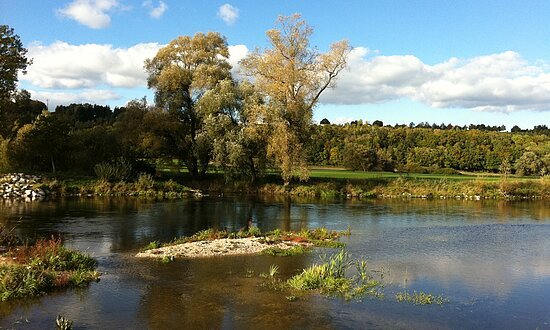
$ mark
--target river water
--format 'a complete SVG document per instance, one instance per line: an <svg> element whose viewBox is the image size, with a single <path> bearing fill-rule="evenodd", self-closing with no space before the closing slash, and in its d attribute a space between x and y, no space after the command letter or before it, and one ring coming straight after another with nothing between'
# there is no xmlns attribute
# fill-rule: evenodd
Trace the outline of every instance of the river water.
<svg viewBox="0 0 550 330"><path fill-rule="evenodd" d="M323 201L229 197L206 197L201 199L159 202L136 199L99 199L65 200L36 203L0 204L0 224L15 226L18 233L31 237L43 237L61 233L66 245L89 253L98 259L102 280L82 289L60 290L39 298L0 304L0 328L40 329L53 328L58 314L68 317L78 329L215 329L219 328L261 329L430 328L489 328L550 329L550 203L546 201L516 202L472 201L381 200L369 201ZM272 263L278 265L280 278L286 279L318 260L320 255L336 251L328 249L316 249L310 254L292 257L250 256L224 257L177 261L167 264L152 260L139 260L133 257L138 250L152 240L166 241L210 227L237 230L245 225L249 215L260 229L298 230L303 227L324 227L335 230L351 228L352 236L342 238L353 258L367 258L374 276L382 279L385 297L354 300L305 294L292 303L285 298L291 293L264 288L259 274L267 272ZM422 291L446 297L450 301L443 305L418 306L395 301L395 293L403 291Z"/></svg>

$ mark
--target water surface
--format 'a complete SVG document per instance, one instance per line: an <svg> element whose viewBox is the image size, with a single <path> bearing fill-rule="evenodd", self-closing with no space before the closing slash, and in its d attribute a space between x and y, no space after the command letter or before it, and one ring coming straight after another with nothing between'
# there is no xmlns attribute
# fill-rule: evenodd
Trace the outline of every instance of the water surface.
<svg viewBox="0 0 550 330"><path fill-rule="evenodd" d="M86 288L57 291L41 298L0 304L0 328L52 328L56 315L61 314L74 321L76 328L116 328L125 329L148 328L316 328L550 328L550 203L542 201L529 202L389 200L363 201L319 201L230 197L210 198L160 202L132 199L99 199L65 200L37 203L0 204L0 224L15 226L20 234L32 237L42 237L60 233L68 246L87 251L98 259L102 280ZM336 230L352 229L352 236L342 239L354 258L367 258L375 276L383 276L385 299L370 298L348 301L311 294L302 296L294 303L285 298L289 293L264 288L258 275L276 263L280 268L280 278L288 278L319 259L319 255L335 251L319 249L310 254L296 257L244 256L186 260L165 264L150 260L138 260L132 257L138 250L152 240L166 241L210 227L237 230L245 225L249 215L262 230L280 228L285 230L324 226ZM443 306L417 306L395 302L394 293L417 290L445 296L451 301Z"/></svg>

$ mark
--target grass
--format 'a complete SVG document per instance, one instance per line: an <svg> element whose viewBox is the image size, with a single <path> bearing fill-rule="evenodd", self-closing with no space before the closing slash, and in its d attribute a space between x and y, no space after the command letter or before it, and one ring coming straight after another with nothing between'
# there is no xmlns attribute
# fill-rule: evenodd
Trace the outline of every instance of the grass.
<svg viewBox="0 0 550 330"><path fill-rule="evenodd" d="M35 243L10 248L5 255L9 261L0 263L0 301L6 301L21 298L39 296L53 289L63 287L80 287L99 279L99 274L96 270L97 262L89 256L77 251L71 250L63 246L59 238L52 238L48 240L39 240Z"/></svg>
<svg viewBox="0 0 550 330"><path fill-rule="evenodd" d="M363 271L359 276L348 276L346 271L359 262L351 260L349 255L343 248L341 251L327 258L325 256L323 262L319 264L314 264L307 268L302 270L302 272L288 279L287 284L290 288L300 291L309 291L316 290L323 294L341 296L347 299L357 298L367 295L380 297L384 295L377 289L381 284L368 275L365 262L359 261Z"/></svg>
<svg viewBox="0 0 550 330"><path fill-rule="evenodd" d="M423 179L438 180L442 179L453 180L471 180L494 181L500 180L503 176L490 173L468 173L464 172L464 174L436 174L414 173L383 172L381 171L357 171L342 169L314 167L310 169L310 178L346 179L357 180L382 179L393 179L403 177L414 179ZM536 177L529 177L511 176L510 179L517 180L533 180L538 178Z"/></svg>
<svg viewBox="0 0 550 330"><path fill-rule="evenodd" d="M261 254L265 255L276 256L283 256L281 257L292 256L301 255L307 253L311 251L311 249L303 246L301 245L297 245L287 249L283 249L278 247L272 247L262 251Z"/></svg>
<svg viewBox="0 0 550 330"><path fill-rule="evenodd" d="M309 251L308 245L321 247L338 248L343 247L345 244L337 241L341 235L349 235L349 230L342 233L324 228L307 229L305 228L297 232L293 231L283 231L279 229L267 232L262 232L258 227L252 227L247 230L242 230L235 232L230 232L226 230L208 229L200 231L190 236L185 236L175 239L168 243L162 245L162 246L170 246L192 242L205 241L228 238L250 238L254 237L261 238L260 243L275 244L283 242L291 242L301 244L289 249L282 249L274 247L270 249L265 250L263 254L282 256L302 254ZM161 246L159 241L153 241L141 250L153 249Z"/></svg>
<svg viewBox="0 0 550 330"><path fill-rule="evenodd" d="M411 303L417 305L425 305L434 304L441 305L448 302L448 299L443 297L444 296L429 294L431 293L419 292L415 291L411 294L408 292L400 292L395 295L397 302L404 302Z"/></svg>

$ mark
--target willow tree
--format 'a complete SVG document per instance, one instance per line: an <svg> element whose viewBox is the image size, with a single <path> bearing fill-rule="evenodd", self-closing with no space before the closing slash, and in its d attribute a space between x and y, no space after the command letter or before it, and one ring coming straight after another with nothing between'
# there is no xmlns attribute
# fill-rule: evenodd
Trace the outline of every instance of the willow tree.
<svg viewBox="0 0 550 330"><path fill-rule="evenodd" d="M204 126L205 115L197 105L203 96L209 91L215 89L220 82L231 78L230 65L227 61L229 54L226 39L218 33L210 32L206 34L198 33L192 37L181 36L173 40L166 46L160 49L154 58L146 60L145 67L148 74L148 87L155 89L155 101L157 106L176 115L181 124L181 135L178 139L178 150L174 150L174 157L183 158L192 176L198 176L205 173L211 156L211 149Z"/></svg>
<svg viewBox="0 0 550 330"><path fill-rule="evenodd" d="M266 120L270 125L270 133L268 137L268 157L273 158L280 170L286 186L295 175L302 180L307 180L309 175L307 169L303 147L309 126L312 124L312 113L321 95L326 89L334 86L337 76L346 67L346 59L351 49L347 41L343 40L332 44L329 51L325 53L320 53L314 48L310 46L310 40L313 30L298 14L286 17L280 16L277 22L277 28L265 32L271 44L270 48L263 50L256 50L240 62L245 74L253 77L257 88L265 94L269 110Z"/></svg>

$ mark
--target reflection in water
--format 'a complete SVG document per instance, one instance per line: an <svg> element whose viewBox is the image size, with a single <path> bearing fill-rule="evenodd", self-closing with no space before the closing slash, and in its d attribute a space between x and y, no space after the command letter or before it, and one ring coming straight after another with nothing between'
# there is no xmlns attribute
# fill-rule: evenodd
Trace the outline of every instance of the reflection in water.
<svg viewBox="0 0 550 330"><path fill-rule="evenodd" d="M57 314L66 315L79 326L97 328L314 328L398 328L487 327L526 328L547 327L550 320L550 308L546 301L550 286L550 203L542 201L529 202L388 200L360 201L317 201L309 199L225 197L162 202L137 199L104 199L63 200L39 203L0 203L0 224L15 226L18 233L31 237L61 233L69 246L88 251L99 259L100 270L106 272L101 281L81 290L61 291L39 299L0 304L0 327L13 327L18 320L17 328L50 328ZM303 227L324 227L337 230L353 229L351 237L342 239L353 257L366 257L386 284L386 300L368 299L360 302L306 295L291 303L284 297L292 293L273 291L261 286L258 274L267 271L272 263L280 266L280 278L286 279L318 259L327 250L317 250L311 255L286 258L258 256L181 260L166 265L150 260L135 260L132 254L152 240L166 241L210 227L236 230L244 226L250 215L262 230L298 230ZM444 307L427 308L398 304L392 298L394 293L403 289L424 291L447 295L452 302Z"/></svg>

